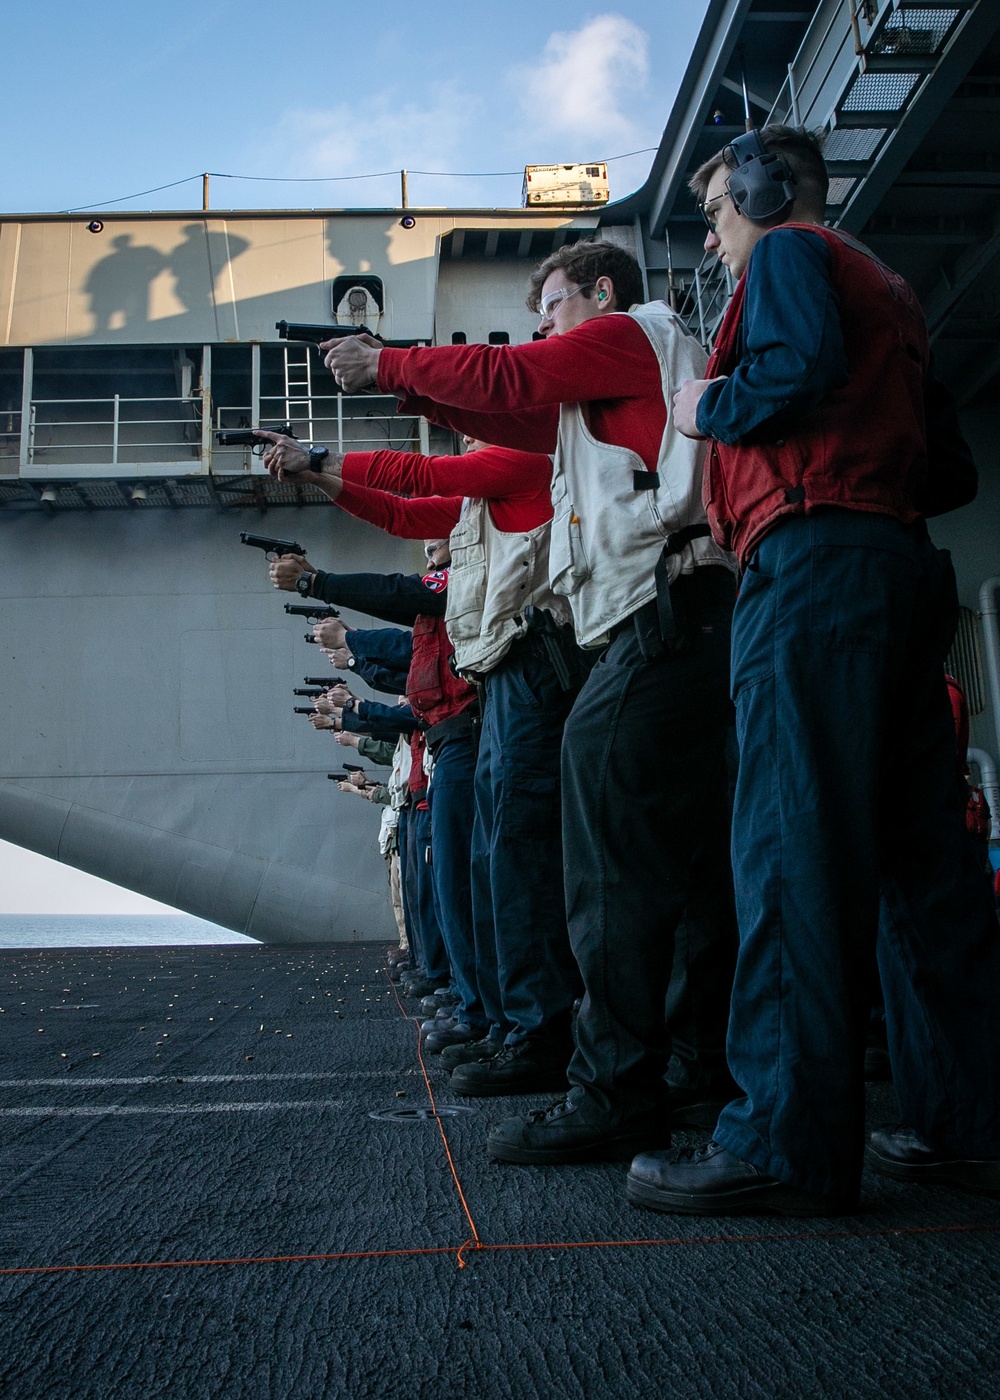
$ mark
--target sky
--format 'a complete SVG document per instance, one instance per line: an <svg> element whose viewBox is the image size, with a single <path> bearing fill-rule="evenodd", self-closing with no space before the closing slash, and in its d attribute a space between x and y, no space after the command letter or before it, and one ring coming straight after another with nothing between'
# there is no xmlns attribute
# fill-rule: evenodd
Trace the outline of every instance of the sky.
<svg viewBox="0 0 1000 1400"><path fill-rule="evenodd" d="M201 208L201 172L212 171L211 208L391 207L399 203L399 172L474 172L473 177L410 173L410 205L504 207L519 206L524 165L604 160L639 150L608 165L612 200L642 185L689 59L708 0L631 0L589 8L536 0L436 0L430 4L385 0L375 6L304 0L287 7L258 0L182 0L169 6L98 0L84 7L59 0L32 6L22 0L4 11L4 97L0 107L0 214L83 209L155 210ZM0 841L0 913L167 913L167 907Z"/></svg>
<svg viewBox="0 0 1000 1400"><path fill-rule="evenodd" d="M601 160L657 145L708 0L630 0L589 9L541 0L440 0L422 5L386 0L376 6L301 0L289 8L256 0L184 0L167 7L99 0L86 6L51 0L46 5L9 5L4 18L4 99L0 107L0 140L4 154L0 212L50 212L83 208L188 209L201 207L201 171L256 178L211 180L211 205L217 208L394 206L399 200L399 170L446 172L517 172L495 178L451 178L414 174L408 179L411 205L518 206L524 165ZM612 199L642 185L653 157L649 151L610 165ZM186 183L134 199L123 197L187 179ZM305 183L271 183L259 177L297 177ZM341 179L391 171L378 179Z"/></svg>
<svg viewBox="0 0 1000 1400"><path fill-rule="evenodd" d="M175 914L175 909L5 841L0 841L0 914L21 915L52 914L73 915L138 915Z"/></svg>

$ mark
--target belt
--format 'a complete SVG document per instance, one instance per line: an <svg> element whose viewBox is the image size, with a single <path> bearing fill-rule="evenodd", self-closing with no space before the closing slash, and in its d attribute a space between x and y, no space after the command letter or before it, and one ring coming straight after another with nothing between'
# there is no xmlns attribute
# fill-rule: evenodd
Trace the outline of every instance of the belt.
<svg viewBox="0 0 1000 1400"><path fill-rule="evenodd" d="M476 706L470 705L458 714L429 727L424 733L424 739L427 747L433 755L445 743L457 738L474 735L478 732L480 721Z"/></svg>
<svg viewBox="0 0 1000 1400"><path fill-rule="evenodd" d="M665 642L662 630L663 614L662 599L660 595L646 603L609 629L609 638L613 640L626 631L635 633L644 657L650 660L666 651L682 650L694 644L695 639L685 625L688 614L693 607L697 611L702 600L709 602L714 596L723 597L731 590L735 593L735 578L723 564L697 566L692 573L678 575L670 589L670 615L675 625L671 642Z"/></svg>

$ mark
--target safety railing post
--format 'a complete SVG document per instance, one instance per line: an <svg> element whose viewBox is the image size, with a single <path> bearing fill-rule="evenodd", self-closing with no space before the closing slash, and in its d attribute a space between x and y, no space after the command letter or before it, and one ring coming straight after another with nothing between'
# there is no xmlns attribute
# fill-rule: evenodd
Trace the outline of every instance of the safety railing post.
<svg viewBox="0 0 1000 1400"><path fill-rule="evenodd" d="M22 394L20 428L21 436L19 447L19 467L23 474L33 462L34 442L33 364L33 349L29 347L24 350Z"/></svg>
<svg viewBox="0 0 1000 1400"><path fill-rule="evenodd" d="M700 268L696 268L694 273L695 283L696 304L699 328L699 340L703 346L705 343L705 330L704 311L702 301L702 285Z"/></svg>

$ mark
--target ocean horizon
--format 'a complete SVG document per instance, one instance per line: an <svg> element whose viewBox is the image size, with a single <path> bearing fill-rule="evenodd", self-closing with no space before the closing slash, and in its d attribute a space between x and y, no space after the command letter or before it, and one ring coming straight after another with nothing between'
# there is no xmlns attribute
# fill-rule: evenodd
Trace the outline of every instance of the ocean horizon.
<svg viewBox="0 0 1000 1400"><path fill-rule="evenodd" d="M39 948L209 945L253 943L257 941L206 920L180 913L169 915L86 915L0 914L0 950L15 950Z"/></svg>

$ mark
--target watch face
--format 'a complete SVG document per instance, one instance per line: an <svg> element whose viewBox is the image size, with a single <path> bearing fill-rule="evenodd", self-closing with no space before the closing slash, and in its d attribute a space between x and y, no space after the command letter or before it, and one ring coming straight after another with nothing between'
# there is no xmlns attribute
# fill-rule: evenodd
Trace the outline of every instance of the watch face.
<svg viewBox="0 0 1000 1400"><path fill-rule="evenodd" d="M310 575L307 573L303 573L296 582L296 590L302 597L307 597L309 593L310 583Z"/></svg>

